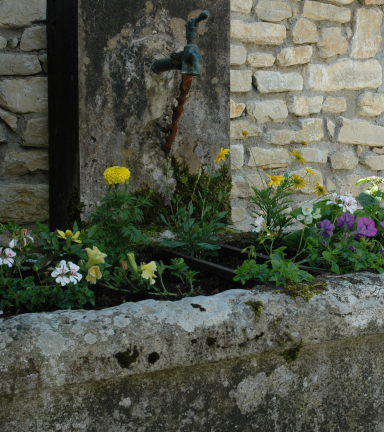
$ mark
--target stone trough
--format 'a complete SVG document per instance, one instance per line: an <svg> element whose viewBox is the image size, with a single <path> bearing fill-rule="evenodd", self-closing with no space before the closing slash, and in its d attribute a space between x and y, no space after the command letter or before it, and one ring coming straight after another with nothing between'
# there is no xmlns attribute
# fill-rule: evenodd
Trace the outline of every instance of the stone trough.
<svg viewBox="0 0 384 432"><path fill-rule="evenodd" d="M0 431L5 432L98 431L102 432L143 431L243 431L384 431L383 399L384 347L384 277L369 273L361 273L348 277L329 277L326 291L307 302L298 297L296 301L284 294L257 290L232 290L210 297L194 297L175 302L147 300L98 311L64 311L30 314L0 320ZM264 305L258 320L248 301L261 301Z"/></svg>

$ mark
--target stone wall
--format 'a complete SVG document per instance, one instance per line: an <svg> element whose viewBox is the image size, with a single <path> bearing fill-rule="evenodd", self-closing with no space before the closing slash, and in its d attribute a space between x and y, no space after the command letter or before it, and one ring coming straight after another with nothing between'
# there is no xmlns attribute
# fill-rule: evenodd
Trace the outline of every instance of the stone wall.
<svg viewBox="0 0 384 432"><path fill-rule="evenodd" d="M384 394L383 389L384 359L384 276L360 273L343 279L328 279L326 292L316 296L307 303L299 297L297 301L283 294L276 294L273 287L258 287L252 290L232 290L214 296L189 298L174 302L149 300L97 311L61 311L20 315L9 319L0 319L0 428L2 432L81 432L150 432L277 431L315 431L382 432L384 428ZM261 301L264 306L257 321L248 301Z"/></svg>
<svg viewBox="0 0 384 432"><path fill-rule="evenodd" d="M247 199L251 192L250 185L261 186L262 182L255 168L259 167L261 175L286 172L291 161L290 152L295 149L302 150L304 157L316 175L306 177L307 186L294 197L296 203L313 198L312 192L317 181L328 189L357 196L362 190L354 185L358 179L368 175L384 175L384 105L382 31L384 0L329 0L331 2L282 0L231 0L231 148L234 185L233 192L233 219L242 229L251 229L253 207ZM248 130L250 149L242 134L243 130ZM308 145L303 147L301 141L307 141ZM294 167L301 175L304 171Z"/></svg>
<svg viewBox="0 0 384 432"><path fill-rule="evenodd" d="M0 222L12 220L23 224L39 221L45 221L49 218L48 201L48 123L47 118L48 106L47 85L46 24L46 0L5 0L0 3L0 198Z"/></svg>

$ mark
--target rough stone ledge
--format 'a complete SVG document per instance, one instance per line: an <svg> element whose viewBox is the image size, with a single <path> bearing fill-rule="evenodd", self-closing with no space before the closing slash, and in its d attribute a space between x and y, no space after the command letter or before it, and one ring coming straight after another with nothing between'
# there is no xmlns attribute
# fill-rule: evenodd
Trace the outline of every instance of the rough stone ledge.
<svg viewBox="0 0 384 432"><path fill-rule="evenodd" d="M280 351L298 345L302 339L304 347L334 341L384 333L384 277L366 272L352 275L351 283L344 277L329 278L328 291L316 296L307 303L300 298L296 302L284 294L274 294L272 290L232 290L210 297L196 297L174 302L148 300L136 303L128 303L112 308L99 311L59 311L51 313L28 314L7 319L0 319L0 395L39 390L102 380L117 379L137 374L233 359L267 351ZM250 306L243 304L249 300L263 301L264 306L261 317L257 322ZM285 328L293 340L282 347L275 341L279 333Z"/></svg>

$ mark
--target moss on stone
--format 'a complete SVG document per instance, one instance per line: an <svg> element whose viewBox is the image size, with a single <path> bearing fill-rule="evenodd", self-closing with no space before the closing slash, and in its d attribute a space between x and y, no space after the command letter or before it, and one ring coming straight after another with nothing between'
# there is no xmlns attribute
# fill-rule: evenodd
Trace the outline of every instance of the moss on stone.
<svg viewBox="0 0 384 432"><path fill-rule="evenodd" d="M285 360L287 364L289 364L297 360L299 356L301 350L303 346L303 344L302 339L300 343L300 344L295 347L291 348L286 350L279 354L285 359Z"/></svg>
<svg viewBox="0 0 384 432"><path fill-rule="evenodd" d="M207 198L207 202L218 202L220 190L222 193L223 197L218 208L219 212L227 211L227 213L223 220L226 224L231 224L231 209L230 194L232 187L232 179L229 167L224 164L216 171L221 174L220 176L211 180ZM198 173L190 173L189 166L181 164L173 157L171 159L171 165L173 172L173 176L176 182L175 196L181 196L181 203L187 206L192 197L194 188L198 177ZM196 216L198 215L198 210L199 192L202 194L205 187L207 186L209 177L207 173L203 170L199 179L194 196L192 201L195 208Z"/></svg>
<svg viewBox="0 0 384 432"><path fill-rule="evenodd" d="M291 285L287 285L281 290L277 290L273 293L283 293L288 295L296 301L299 296L303 298L307 302L316 295L322 293L327 290L325 282L320 282L322 283L300 284Z"/></svg>
<svg viewBox="0 0 384 432"><path fill-rule="evenodd" d="M139 352L135 346L132 355L130 350L128 350L124 352L117 353L114 357L118 360L119 364L122 368L128 368L131 364L136 362L139 356Z"/></svg>
<svg viewBox="0 0 384 432"><path fill-rule="evenodd" d="M208 336L206 340L206 344L210 347L212 347L214 344L215 346L215 344L217 340L217 338L215 338Z"/></svg>
<svg viewBox="0 0 384 432"><path fill-rule="evenodd" d="M249 300L251 301L244 302L244 304L250 306L255 314L255 323L261 316L261 312L264 305L263 304L261 301L255 301Z"/></svg>
<svg viewBox="0 0 384 432"><path fill-rule="evenodd" d="M294 340L290 333L286 332L284 332L284 334L280 337L276 337L275 339L279 346L283 347L289 342L293 342Z"/></svg>

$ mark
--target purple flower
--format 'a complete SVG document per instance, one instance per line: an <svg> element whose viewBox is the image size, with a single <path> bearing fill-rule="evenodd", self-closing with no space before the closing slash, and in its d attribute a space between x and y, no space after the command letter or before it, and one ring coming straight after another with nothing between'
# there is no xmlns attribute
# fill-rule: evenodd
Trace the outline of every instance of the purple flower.
<svg viewBox="0 0 384 432"><path fill-rule="evenodd" d="M328 242L327 244L327 241L324 240L320 243L324 246L327 246Z"/></svg>
<svg viewBox="0 0 384 432"><path fill-rule="evenodd" d="M355 221L355 219L351 214L344 212L337 220L337 226L340 227L344 227L348 229L352 228L353 225Z"/></svg>
<svg viewBox="0 0 384 432"><path fill-rule="evenodd" d="M356 250L355 246L351 245L350 244L349 248L354 254L356 251Z"/></svg>
<svg viewBox="0 0 384 432"><path fill-rule="evenodd" d="M331 222L330 220L326 219L318 223L319 228L322 230L322 236L327 237L329 238L333 236L333 231L335 227Z"/></svg>
<svg viewBox="0 0 384 432"><path fill-rule="evenodd" d="M364 236L369 237L375 236L377 232L377 228L375 226L375 222L372 220L366 217L361 217L358 222L357 224L357 228L354 234L357 239L359 239Z"/></svg>
<svg viewBox="0 0 384 432"><path fill-rule="evenodd" d="M384 229L384 222L380 222L380 227Z"/></svg>

